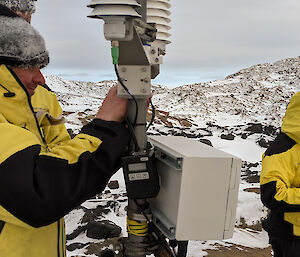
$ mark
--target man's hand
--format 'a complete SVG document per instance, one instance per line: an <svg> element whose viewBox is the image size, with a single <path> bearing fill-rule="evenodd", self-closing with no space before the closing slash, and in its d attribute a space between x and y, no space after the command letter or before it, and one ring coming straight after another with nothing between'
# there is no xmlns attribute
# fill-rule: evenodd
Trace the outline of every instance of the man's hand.
<svg viewBox="0 0 300 257"><path fill-rule="evenodd" d="M99 110L96 115L96 119L97 118L107 121L113 121L122 122L125 117L127 114L127 109L128 101L127 99L119 98L117 95L117 86L115 86L110 89Z"/></svg>

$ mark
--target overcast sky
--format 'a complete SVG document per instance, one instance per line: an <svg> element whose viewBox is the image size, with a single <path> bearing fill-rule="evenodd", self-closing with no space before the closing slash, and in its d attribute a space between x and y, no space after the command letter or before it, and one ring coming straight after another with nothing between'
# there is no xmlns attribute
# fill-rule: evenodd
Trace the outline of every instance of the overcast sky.
<svg viewBox="0 0 300 257"><path fill-rule="evenodd" d="M164 58L164 63L161 68L161 73L155 82L160 83L174 85L204 81L221 78L240 69L259 63L271 62L285 58L300 56L300 50L300 0L295 0L171 0L172 7L171 24L172 43L167 46L167 54ZM51 63L43 72L62 75L66 78L71 79L90 80L94 81L115 78L110 55L110 43L103 38L103 20L85 18L92 10L86 7L88 0L37 0L37 12L34 14L32 23L41 33L45 37L47 46L50 52Z"/></svg>

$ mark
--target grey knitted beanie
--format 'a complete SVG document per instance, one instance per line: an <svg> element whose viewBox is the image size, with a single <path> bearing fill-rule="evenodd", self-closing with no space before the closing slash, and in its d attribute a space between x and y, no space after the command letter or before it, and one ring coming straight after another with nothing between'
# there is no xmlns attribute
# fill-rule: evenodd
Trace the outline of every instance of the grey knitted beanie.
<svg viewBox="0 0 300 257"><path fill-rule="evenodd" d="M34 13L35 11L35 6L34 2L37 0L0 0L0 4L4 5L13 10L14 11L27 12Z"/></svg>
<svg viewBox="0 0 300 257"><path fill-rule="evenodd" d="M42 36L28 23L25 20L14 13L9 9L1 4L0 7L0 64L4 64L16 67L28 68L29 67L45 67L49 62L49 55L46 49L45 42Z"/></svg>

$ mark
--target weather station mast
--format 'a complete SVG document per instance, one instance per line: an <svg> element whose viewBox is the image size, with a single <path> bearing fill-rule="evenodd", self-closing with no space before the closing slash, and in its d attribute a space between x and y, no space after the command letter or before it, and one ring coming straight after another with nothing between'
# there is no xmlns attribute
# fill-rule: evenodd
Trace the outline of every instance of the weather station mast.
<svg viewBox="0 0 300 257"><path fill-rule="evenodd" d="M158 76L163 57L166 53L166 47L170 42L170 0L92 0L87 6L93 9L88 17L104 20L103 28L105 39L111 42L111 51L114 67L118 81L118 97L128 98L128 116L125 120L131 134L131 141L128 155L122 158L122 165L128 198L127 217L127 225L128 237L120 240L120 246L118 253L112 251L110 256L143 257L153 254L157 256L173 256L184 257L186 253L180 254L175 252L176 241L215 239L231 238L233 232L241 163L241 160L233 156L190 139L168 136L155 136L147 137L147 130L154 120L155 110L151 100L151 80ZM152 118L148 126L146 120L149 101L152 108Z"/></svg>

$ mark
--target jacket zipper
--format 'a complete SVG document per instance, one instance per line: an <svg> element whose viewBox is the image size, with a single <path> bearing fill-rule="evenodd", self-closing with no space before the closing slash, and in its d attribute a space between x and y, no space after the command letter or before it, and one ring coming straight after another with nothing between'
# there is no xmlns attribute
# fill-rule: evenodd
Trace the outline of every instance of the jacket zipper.
<svg viewBox="0 0 300 257"><path fill-rule="evenodd" d="M39 126L38 121L34 113L34 111L29 94L26 88L23 84L10 67L7 67L8 69L25 92L27 97L28 103L35 120L35 121L39 134L46 149L46 152L49 152L49 149L46 141L43 135Z"/></svg>
<svg viewBox="0 0 300 257"><path fill-rule="evenodd" d="M27 90L23 84L16 75L13 71L13 70L8 67L7 67L18 83L22 88L25 92L27 97L28 103L35 120L36 125L39 132L39 134L42 140L47 152L49 152L49 149L46 141L45 138L42 133L36 116L35 117L34 111L29 94ZM57 223L57 228L58 232L57 237L57 256L60 257L60 220L58 220Z"/></svg>

